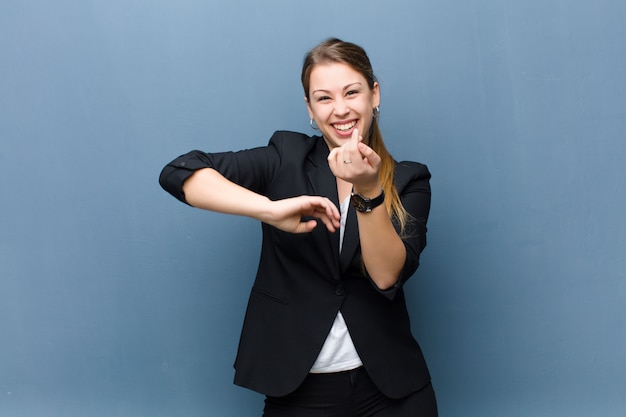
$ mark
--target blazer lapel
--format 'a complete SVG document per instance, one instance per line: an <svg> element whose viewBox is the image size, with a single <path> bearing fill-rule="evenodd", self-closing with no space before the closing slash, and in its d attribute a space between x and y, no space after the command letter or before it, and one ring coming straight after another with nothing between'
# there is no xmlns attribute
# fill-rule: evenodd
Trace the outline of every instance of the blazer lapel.
<svg viewBox="0 0 626 417"><path fill-rule="evenodd" d="M329 167L327 159L329 151L325 141L320 137L308 157L305 168L306 173L309 179L313 191L313 195L318 195L327 197L339 208L336 179ZM328 242L322 242L331 246L334 265L339 265L339 230L334 233L324 233L328 238ZM321 225L317 227L326 227Z"/></svg>
<svg viewBox="0 0 626 417"><path fill-rule="evenodd" d="M359 244L358 221L354 207L349 205L348 209L341 253L340 258L340 269L342 273L346 270L351 263Z"/></svg>

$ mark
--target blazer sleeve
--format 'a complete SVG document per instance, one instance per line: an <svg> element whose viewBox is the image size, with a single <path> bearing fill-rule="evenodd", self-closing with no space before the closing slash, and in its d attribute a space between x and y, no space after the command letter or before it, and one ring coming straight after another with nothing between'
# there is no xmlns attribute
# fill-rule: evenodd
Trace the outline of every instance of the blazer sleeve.
<svg viewBox="0 0 626 417"><path fill-rule="evenodd" d="M426 165L414 162L401 162L396 165L396 179L395 184L402 203L409 216L404 232L401 236L406 249L406 260L397 282L394 286L388 289L378 291L390 300L394 299L397 292L418 268L420 256L427 243L426 238L427 227L426 227L430 209L431 195L430 181L431 175ZM396 229L400 232L398 223L395 223Z"/></svg>
<svg viewBox="0 0 626 417"><path fill-rule="evenodd" d="M229 180L252 191L262 194L280 165L280 155L278 150L279 142L279 132L275 132L267 146L232 152L207 153L199 150L194 150L175 159L164 167L159 177L159 182L162 188L179 200L187 204L183 189L183 184L195 171L205 168L212 168L216 170Z"/></svg>

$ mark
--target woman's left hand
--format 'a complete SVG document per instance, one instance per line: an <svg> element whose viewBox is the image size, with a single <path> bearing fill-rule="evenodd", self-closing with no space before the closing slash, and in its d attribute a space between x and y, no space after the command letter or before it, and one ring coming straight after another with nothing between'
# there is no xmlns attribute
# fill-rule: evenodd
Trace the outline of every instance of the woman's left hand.
<svg viewBox="0 0 626 417"><path fill-rule="evenodd" d="M358 189L380 189L378 176L381 160L380 156L368 146L362 142L362 136L360 136L358 129L355 129L349 142L339 147L333 148L328 155L328 162L331 170L336 177L351 183Z"/></svg>

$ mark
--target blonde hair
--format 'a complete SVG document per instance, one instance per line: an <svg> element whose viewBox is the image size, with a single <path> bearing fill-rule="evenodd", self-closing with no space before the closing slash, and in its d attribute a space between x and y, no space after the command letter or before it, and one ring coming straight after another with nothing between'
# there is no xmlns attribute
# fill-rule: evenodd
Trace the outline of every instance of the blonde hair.
<svg viewBox="0 0 626 417"><path fill-rule="evenodd" d="M301 80L305 95L309 101L310 74L315 65L330 63L345 63L365 77L370 89L374 89L377 82L369 59L364 49L355 44L335 38L329 38L309 51L305 57L302 69ZM385 206L391 218L396 220L402 233L409 218L409 214L403 206L394 183L394 175L395 161L386 148L379 128L376 111L367 139L367 144L381 157L381 165L379 173L379 179L385 192Z"/></svg>

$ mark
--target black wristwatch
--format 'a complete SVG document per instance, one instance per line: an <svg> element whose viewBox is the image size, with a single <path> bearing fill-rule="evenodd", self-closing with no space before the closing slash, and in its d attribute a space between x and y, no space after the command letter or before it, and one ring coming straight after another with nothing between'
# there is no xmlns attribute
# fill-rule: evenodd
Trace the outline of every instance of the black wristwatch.
<svg viewBox="0 0 626 417"><path fill-rule="evenodd" d="M378 196L372 199L364 197L363 195L359 194L351 193L351 203L354 208L359 212L366 213L371 212L375 208L382 204L384 201L385 196L384 189L381 189L381 194Z"/></svg>

